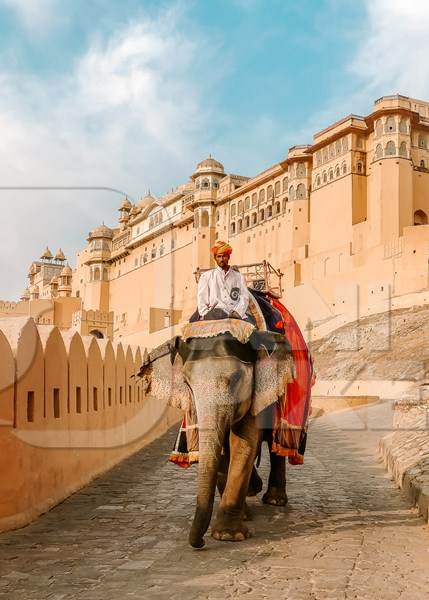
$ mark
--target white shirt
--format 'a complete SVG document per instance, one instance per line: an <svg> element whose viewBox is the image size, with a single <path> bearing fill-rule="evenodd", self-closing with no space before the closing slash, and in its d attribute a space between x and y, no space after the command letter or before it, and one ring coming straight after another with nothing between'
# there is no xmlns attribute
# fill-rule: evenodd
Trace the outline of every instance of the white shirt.
<svg viewBox="0 0 429 600"><path fill-rule="evenodd" d="M224 310L228 315L233 311L237 312L244 319L249 302L249 292L244 277L237 271L230 267L226 272L218 266L201 274L198 285L198 311L201 317L202 317L213 308L218 308Z"/></svg>

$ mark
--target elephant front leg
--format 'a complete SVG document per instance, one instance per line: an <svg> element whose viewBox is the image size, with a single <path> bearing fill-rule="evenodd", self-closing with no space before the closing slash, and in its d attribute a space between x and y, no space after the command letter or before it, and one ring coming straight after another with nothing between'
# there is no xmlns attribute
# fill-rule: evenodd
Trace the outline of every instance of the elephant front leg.
<svg viewBox="0 0 429 600"><path fill-rule="evenodd" d="M230 438L230 460L226 484L222 496L215 523L212 529L212 535L215 539L223 541L241 541L248 537L248 529L244 523L245 509L245 501L251 473L257 450L259 438L259 431L256 425L256 418L248 414L240 422L232 427Z"/></svg>
<svg viewBox="0 0 429 600"><path fill-rule="evenodd" d="M267 491L263 496L262 501L267 504L278 506L286 506L288 499L286 492L286 462L285 457L279 456L274 453L270 450L270 473Z"/></svg>

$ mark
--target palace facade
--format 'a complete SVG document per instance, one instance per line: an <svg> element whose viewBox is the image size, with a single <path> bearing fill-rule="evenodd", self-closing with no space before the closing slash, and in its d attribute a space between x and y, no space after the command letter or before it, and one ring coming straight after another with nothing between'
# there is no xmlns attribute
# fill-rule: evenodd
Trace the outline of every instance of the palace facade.
<svg viewBox="0 0 429 600"><path fill-rule="evenodd" d="M0 303L2 314L29 314L31 304L43 302L46 322L113 339L125 338L127 342L151 347L170 336L176 325L188 318L196 306L195 270L212 266L210 250L216 239L228 240L233 248L232 263L242 265L267 261L282 273L283 300L304 328L344 322L381 308L426 301L428 286L429 231L429 103L399 95L377 99L369 116L349 115L313 136L312 144L292 146L284 158L261 173L251 178L226 172L222 164L211 157L199 163L187 182L160 198L148 195L136 203L125 198L119 206L117 223L109 227L104 224L90 231L85 247L77 254L75 270L65 266L62 252L53 257L48 249L30 268L30 283L19 303Z"/></svg>

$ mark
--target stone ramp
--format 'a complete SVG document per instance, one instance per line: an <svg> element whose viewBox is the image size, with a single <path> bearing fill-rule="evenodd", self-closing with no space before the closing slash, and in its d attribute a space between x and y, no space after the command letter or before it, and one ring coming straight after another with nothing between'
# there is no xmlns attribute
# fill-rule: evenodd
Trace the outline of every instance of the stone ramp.
<svg viewBox="0 0 429 600"><path fill-rule="evenodd" d="M175 428L71 497L29 526L0 536L0 597L9 600L107 600L131 598L221 599L230 598L262 599L269 598L305 599L418 600L427 598L429 545L428 527L386 475L377 452L379 438L391 424L392 412L388 402L352 411L329 415L312 421L305 466L288 468L289 505L285 508L263 506L257 497L249 500L255 514L251 526L253 537L240 544L220 543L208 538L205 550L195 552L187 545L187 535L195 501L195 468L184 471L165 461L176 434ZM268 464L265 451L261 470L266 481Z"/></svg>

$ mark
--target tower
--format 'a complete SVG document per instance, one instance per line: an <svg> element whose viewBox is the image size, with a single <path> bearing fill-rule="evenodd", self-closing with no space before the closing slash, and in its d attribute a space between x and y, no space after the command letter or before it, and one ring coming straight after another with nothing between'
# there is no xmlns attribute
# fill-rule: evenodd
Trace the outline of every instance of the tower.
<svg viewBox="0 0 429 600"><path fill-rule="evenodd" d="M88 268L87 271L88 277L86 282L85 291L84 304L86 309L98 310L105 311L109 311L109 283L110 259L112 246L113 230L103 224L89 233L88 240L89 244L88 253L88 257L85 263ZM124 210L127 214L129 212Z"/></svg>
<svg viewBox="0 0 429 600"><path fill-rule="evenodd" d="M224 166L210 156L198 164L195 171L191 177L195 184L192 206L194 213L193 266L194 271L197 267L205 269L213 266L210 250L215 241L215 229L214 206L216 200L220 181L225 177Z"/></svg>

